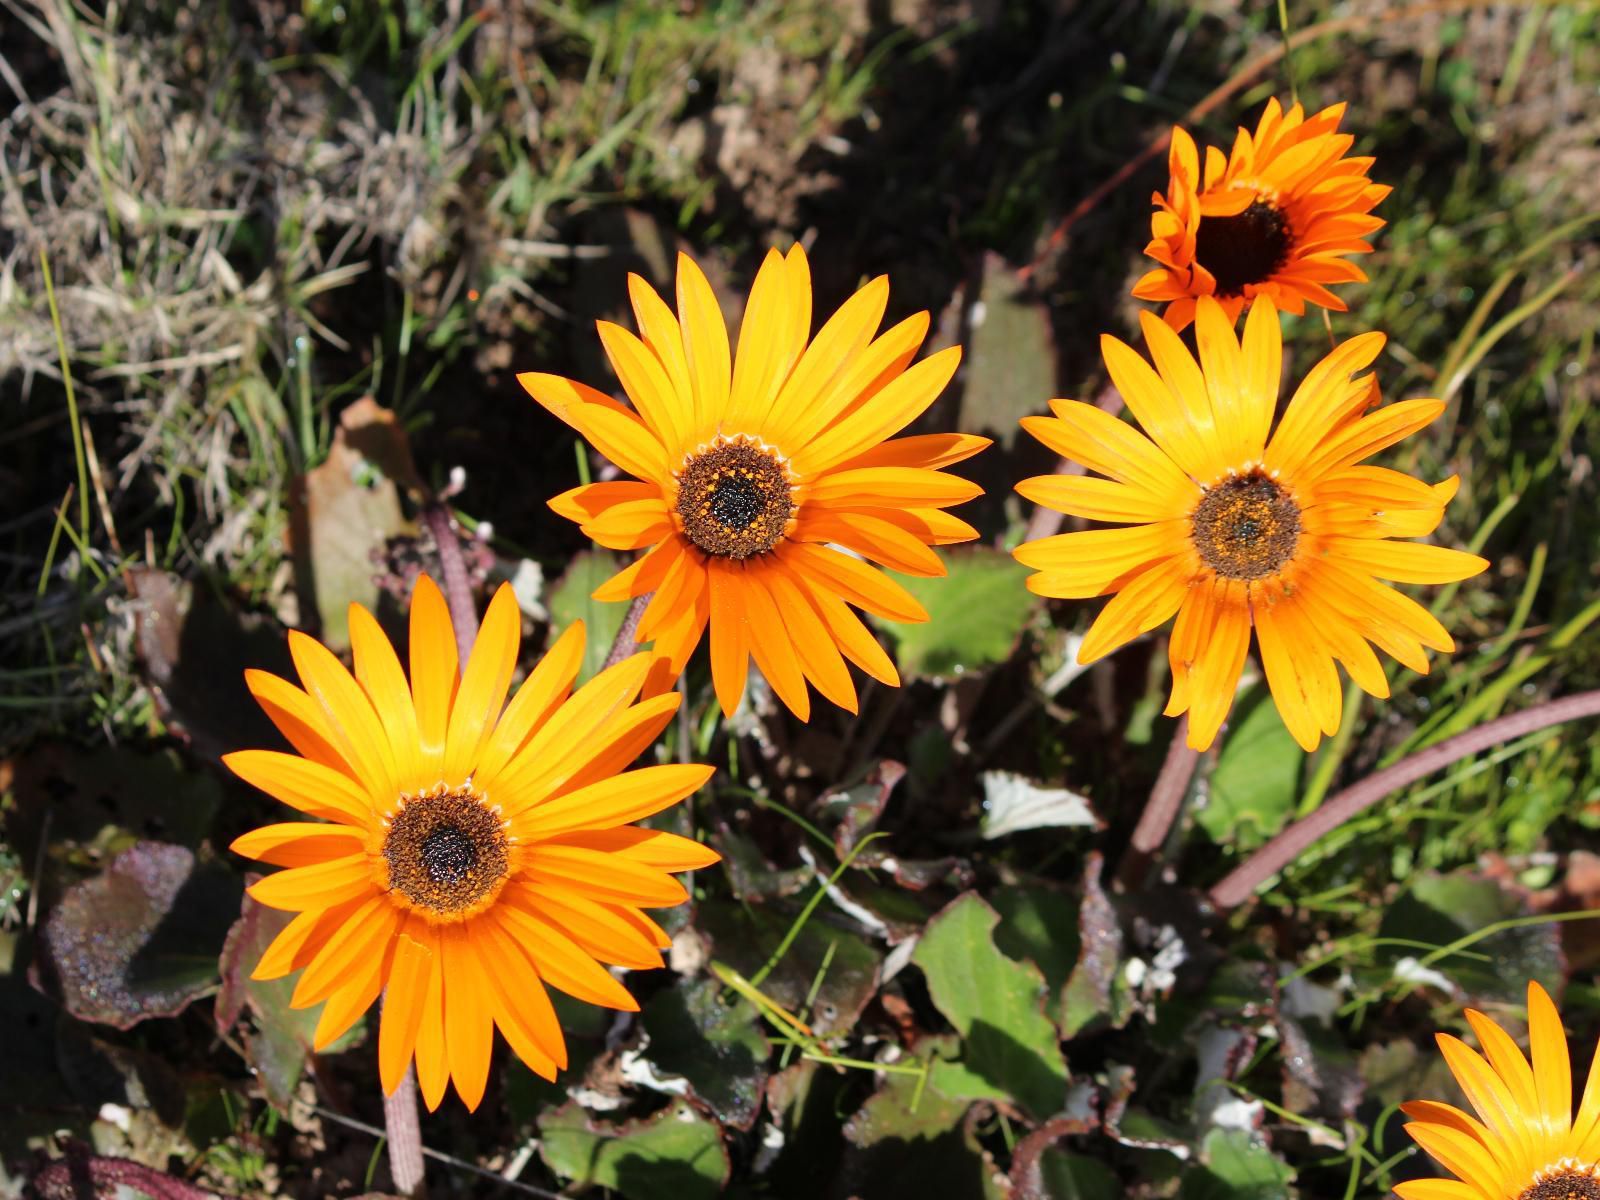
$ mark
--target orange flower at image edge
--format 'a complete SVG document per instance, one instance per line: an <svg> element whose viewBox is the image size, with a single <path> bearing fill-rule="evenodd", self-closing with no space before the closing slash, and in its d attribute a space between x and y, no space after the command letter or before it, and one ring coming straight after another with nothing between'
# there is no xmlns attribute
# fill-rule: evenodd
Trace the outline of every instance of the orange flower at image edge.
<svg viewBox="0 0 1600 1200"><path fill-rule="evenodd" d="M1572 1106L1572 1076L1566 1037L1557 1008L1539 983L1529 982L1527 1000L1532 1065L1505 1031L1482 1013L1470 1010L1466 1014L1485 1054L1481 1055L1453 1036L1441 1034L1435 1038L1449 1068L1478 1117L1446 1103L1422 1100L1400 1105L1411 1121L1405 1128L1415 1141L1457 1178L1403 1182L1394 1188L1401 1200L1600 1200L1600 1063L1592 1065L1575 1118Z"/></svg>
<svg viewBox="0 0 1600 1200"><path fill-rule="evenodd" d="M1488 567L1484 558L1441 546L1393 541L1432 534L1459 484L1455 477L1434 486L1361 461L1427 425L1445 409L1438 399L1407 400L1366 411L1377 395L1372 375L1361 375L1385 344L1383 334L1367 333L1339 345L1309 372L1272 431L1283 358L1279 317L1269 298L1251 307L1241 342L1222 306L1206 296L1197 307L1198 363L1175 331L1147 312L1140 319L1155 366L1115 337L1102 337L1102 352L1112 381L1145 433L1083 401L1052 400L1053 417L1024 417L1023 426L1047 446L1105 478L1055 475L1023 480L1017 492L1055 511L1126 526L1061 534L1021 545L1014 557L1039 572L1026 581L1034 593L1066 599L1113 595L1080 644L1078 661L1090 663L1178 614L1168 647L1173 684L1166 715L1189 714L1188 745L1208 749L1232 704L1254 627L1267 682L1289 732L1308 752L1337 730L1343 706L1336 661L1365 692L1383 698L1390 690L1373 645L1420 673L1429 670L1424 647L1453 651L1452 637L1425 608L1381 582L1442 583L1473 576Z"/></svg>
<svg viewBox="0 0 1600 1200"><path fill-rule="evenodd" d="M1307 301L1341 312L1347 308L1325 285L1366 280L1364 272L1344 256L1372 251L1365 238L1385 223L1369 213L1392 190L1366 178L1373 159L1344 157L1354 138L1336 132L1346 105L1334 105L1306 120L1298 103L1285 115L1275 99L1268 102L1254 135L1240 127L1231 154L1207 147L1203 178L1195 142L1183 128L1174 128L1170 152L1170 181L1167 195L1155 194L1151 239L1144 252L1162 265L1143 276L1132 291L1137 298L1168 303L1164 318L1179 331L1191 323L1200 296L1215 297L1232 320L1257 296L1271 297L1280 309L1301 314Z"/></svg>
<svg viewBox="0 0 1600 1200"><path fill-rule="evenodd" d="M731 714L742 696L752 655L777 696L802 720L810 715L808 683L833 703L855 712L856 692L845 659L889 686L899 683L894 665L849 605L898 622L924 621L928 614L904 588L862 558L911 575L933 577L946 573L932 546L972 540L977 531L945 510L982 494L979 486L941 471L989 446L989 439L959 433L890 439L927 409L955 373L961 350L953 346L911 366L930 324L924 311L877 335L889 297L886 276L869 281L812 336L812 276L798 244L785 255L770 250L749 293L735 356L716 297L699 266L679 256L676 315L638 275L628 281L640 336L602 320L598 332L632 409L581 383L538 372L517 377L527 391L633 478L582 486L554 498L551 507L604 547L649 552L594 592L596 599L618 601L653 593L638 628L639 641L652 640L676 679L709 625L713 683L723 711Z"/></svg>
<svg viewBox="0 0 1600 1200"><path fill-rule="evenodd" d="M567 1062L564 1040L544 984L596 1005L635 1011L638 1005L602 964L658 968L668 937L640 908L678 905L688 895L671 873L710 865L720 856L698 842L628 824L679 802L706 782L713 769L695 764L627 769L672 719L680 699L675 692L636 703L651 657L640 654L617 663L572 694L585 643L581 623L566 630L506 704L520 643L520 612L508 585L495 594L463 671L445 599L426 576L411 597L409 679L375 618L358 604L350 608L355 676L323 645L296 631L288 639L303 688L261 671L246 672L247 686L298 754L248 749L224 757L233 773L317 821L271 825L236 839L234 852L285 868L248 889L259 903L298 914L265 952L253 978L271 980L302 969L291 1003L296 1009L324 1003L313 1038L318 1051L336 1040L384 993L379 1040L381 1086L392 1093L414 1056L422 1097L436 1109L450 1080L469 1109L484 1093L495 1026L529 1068L549 1079Z"/></svg>

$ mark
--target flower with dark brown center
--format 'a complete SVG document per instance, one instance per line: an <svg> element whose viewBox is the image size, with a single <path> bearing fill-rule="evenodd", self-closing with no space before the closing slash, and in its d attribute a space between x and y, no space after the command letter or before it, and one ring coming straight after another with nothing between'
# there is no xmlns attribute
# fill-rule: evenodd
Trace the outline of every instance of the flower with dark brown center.
<svg viewBox="0 0 1600 1200"><path fill-rule="evenodd" d="M1285 489L1262 472L1254 471L1228 479L1206 490L1193 514L1193 540L1203 560L1221 577L1251 580L1273 575L1294 556L1300 532L1300 509Z"/></svg>
<svg viewBox="0 0 1600 1200"><path fill-rule="evenodd" d="M1476 1116L1436 1100L1413 1100L1399 1106L1409 1120L1404 1130L1457 1179L1412 1179L1393 1185L1399 1200L1452 1200L1469 1195L1477 1200L1600 1200L1600 1163L1596 1156L1595 1119L1600 1110L1600 1058L1597 1054L1574 1110L1574 1072L1561 1015L1542 985L1531 980L1527 985L1527 1033L1531 1054L1526 1058L1510 1035L1483 1013L1469 1008L1463 1014L1484 1051L1478 1052L1451 1034L1439 1033L1435 1039L1450 1071L1476 1111Z"/></svg>
<svg viewBox="0 0 1600 1200"><path fill-rule="evenodd" d="M485 1096L496 1027L528 1068L549 1080L568 1064L565 1042L545 988L554 987L590 1004L635 1012L639 1005L606 967L656 968L670 939L643 911L687 898L667 872L708 866L718 855L687 838L632 825L703 786L712 769L675 763L624 770L671 721L681 698L673 691L640 700L652 659L639 654L614 664L573 694L586 642L582 621L570 623L507 703L520 652L522 611L509 584L497 590L462 662L455 623L440 589L424 574L415 585L409 616L409 673L370 611L356 604L348 612L355 672L309 636L291 630L288 643L302 686L264 672L246 671L247 686L299 754L260 749L232 752L223 761L240 777L316 819L268 824L234 840L234 851L281 868L248 886L254 901L294 915L260 957L251 978L270 981L298 972L289 1007L321 1006L310 1048L320 1052L342 1037L381 994L386 997L376 1031L379 1080L391 1095L413 1063L422 1100L434 1110L452 1085L470 1110Z"/></svg>
<svg viewBox="0 0 1600 1200"><path fill-rule="evenodd" d="M1241 296L1246 286L1265 282L1286 262L1293 244L1293 235L1286 213L1265 200L1259 198L1237 215L1202 217L1196 234L1195 258L1215 279L1215 295L1221 298Z"/></svg>
<svg viewBox="0 0 1600 1200"><path fill-rule="evenodd" d="M676 508L685 536L705 553L742 560L771 550L782 538L795 508L786 469L773 451L744 440L719 440L688 458L677 477L678 493Z"/></svg>
<svg viewBox="0 0 1600 1200"><path fill-rule="evenodd" d="M1537 1182L1521 1194L1518 1200L1600 1200L1600 1182L1592 1173L1564 1171L1559 1174Z"/></svg>
<svg viewBox="0 0 1600 1200"><path fill-rule="evenodd" d="M550 506L604 548L645 553L591 593L600 602L649 597L632 634L658 657L651 689L681 674L698 645L709 640L713 688L725 715L736 711L753 662L780 702L802 722L811 716L811 690L850 712L859 711L852 664L889 687L900 682L895 667L854 609L897 623L929 619L913 594L878 568L933 579L946 573L935 547L973 540L978 532L948 510L981 494L981 488L943 471L988 446L987 439L964 433L894 436L924 413L953 375L961 354L955 345L914 362L931 323L924 311L879 332L890 294L886 277L865 284L812 334L814 296L807 254L798 244L785 253L769 250L750 290L735 346L706 274L687 256L678 257L676 313L642 277L627 281L639 334L602 320L597 329L629 405L576 381L534 371L517 376L531 395L631 477L586 484L551 499Z"/></svg>
<svg viewBox="0 0 1600 1200"><path fill-rule="evenodd" d="M404 799L392 819L380 850L387 866L388 887L412 907L440 919L461 919L491 902L510 872L510 847L503 820L470 791L441 789Z"/></svg>
<svg viewBox="0 0 1600 1200"><path fill-rule="evenodd" d="M1368 178L1374 160L1349 155L1355 138L1338 130L1346 106L1338 103L1308 116L1297 103L1287 110L1271 99L1253 130L1242 129L1225 156L1217 145L1202 150L1181 126L1172 131L1167 192L1156 195L1146 253L1156 265L1135 283L1134 296L1166 304L1164 319L1180 331L1194 321L1198 299L1207 295L1221 303L1230 321L1262 296L1272 300L1278 309L1299 314L1310 304L1342 312L1347 308L1332 286L1367 278L1351 258L1373 250L1368 238L1385 223L1371 212L1391 189Z"/></svg>

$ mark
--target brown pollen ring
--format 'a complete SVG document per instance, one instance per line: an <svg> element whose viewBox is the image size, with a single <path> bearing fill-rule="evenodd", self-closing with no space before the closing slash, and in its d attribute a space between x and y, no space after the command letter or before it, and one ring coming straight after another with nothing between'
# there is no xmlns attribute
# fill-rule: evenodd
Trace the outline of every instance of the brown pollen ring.
<svg viewBox="0 0 1600 1200"><path fill-rule="evenodd" d="M740 560L772 550L782 539L795 509L791 482L786 468L775 452L746 440L719 440L690 456L678 474L677 512L685 537L706 553Z"/></svg>
<svg viewBox="0 0 1600 1200"><path fill-rule="evenodd" d="M1600 1200L1600 1180L1596 1179L1592 1171L1565 1170L1558 1174L1539 1180L1519 1195L1518 1200Z"/></svg>
<svg viewBox="0 0 1600 1200"><path fill-rule="evenodd" d="M1221 577L1252 580L1274 575L1295 555L1301 527L1300 509L1286 489L1258 469L1231 477L1206 489L1192 516L1192 539L1203 561Z"/></svg>
<svg viewBox="0 0 1600 1200"><path fill-rule="evenodd" d="M469 789L449 789L441 786L434 791L404 798L390 821L380 851L385 862L388 891L406 906L434 920L463 920L491 904L511 872L512 849L502 818Z"/></svg>

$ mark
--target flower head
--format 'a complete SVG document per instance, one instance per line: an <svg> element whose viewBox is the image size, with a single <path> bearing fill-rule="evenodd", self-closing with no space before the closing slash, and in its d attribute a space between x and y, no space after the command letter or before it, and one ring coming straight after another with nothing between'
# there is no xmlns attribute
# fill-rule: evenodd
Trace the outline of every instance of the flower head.
<svg viewBox="0 0 1600 1200"><path fill-rule="evenodd" d="M628 824L672 805L707 781L712 768L689 764L627 769L671 720L680 699L675 692L636 703L651 658L635 654L572 692L585 644L581 623L566 630L506 704L520 641L520 613L508 585L491 602L464 670L443 596L425 575L411 597L409 678L372 614L352 604L353 676L328 649L304 634L290 632L290 650L303 687L264 672L245 673L251 692L297 753L245 749L223 759L235 774L313 819L256 829L233 842L233 851L284 868L248 889L259 903L298 914L266 951L253 977L271 980L301 969L291 1007L324 1004L313 1038L318 1050L336 1040L384 993L378 1053L382 1086L392 1093L414 1056L423 1099L435 1109L450 1079L470 1109L483 1097L495 1026L529 1067L550 1079L567 1061L564 1041L544 984L598 1005L635 1011L637 1004L602 964L655 968L669 939L640 909L680 904L687 894L670 873L715 863L719 855L695 841Z"/></svg>
<svg viewBox="0 0 1600 1200"><path fill-rule="evenodd" d="M1279 318L1270 297L1256 303L1245 322L1242 346L1222 305L1204 296L1197 306L1198 363L1175 331L1146 312L1140 317L1154 366L1115 337L1102 337L1102 351L1112 380L1146 434L1082 401L1052 400L1053 417L1024 417L1023 426L1046 445L1104 477L1055 475L1024 480L1016 490L1053 510L1123 526L1053 536L1020 545L1014 556L1039 571L1027 583L1036 594L1070 598L1112 595L1080 645L1078 661L1089 663L1178 614L1168 647L1173 681L1167 715L1189 714L1189 745L1208 748L1231 705L1254 627L1267 682L1290 733L1309 751L1338 728L1342 704L1336 661L1368 694L1388 696L1388 684L1373 645L1420 673L1429 670L1424 648L1453 651L1450 634L1427 610L1382 582L1441 583L1476 575L1488 565L1481 557L1439 546L1396 541L1432 534L1459 484L1455 477L1433 486L1362 460L1429 424L1445 407L1435 399L1410 400L1369 409L1377 394L1367 369L1385 343L1382 334L1368 333L1341 344L1309 372L1273 429L1282 358Z"/></svg>
<svg viewBox="0 0 1600 1200"><path fill-rule="evenodd" d="M1141 299L1168 302L1165 319L1180 331L1192 321L1199 296L1215 296L1232 320L1257 296L1271 297L1279 308L1300 314L1307 300L1338 312L1347 307L1326 285L1367 279L1363 271L1344 256L1372 251L1365 238L1385 223L1370 212L1392 190L1367 179L1373 159L1346 157L1354 138L1336 132L1346 105L1334 105L1307 119L1297 103L1285 115L1275 99L1269 101L1253 136L1241 127L1230 154L1208 146L1203 175L1195 142L1183 128L1174 128L1169 156L1170 180L1166 195L1155 193L1152 238L1144 252L1161 265L1140 278L1132 294Z"/></svg>
<svg viewBox="0 0 1600 1200"><path fill-rule="evenodd" d="M640 336L603 321L598 332L632 408L578 382L538 372L517 377L529 394L576 430L632 478L581 486L554 498L550 506L606 548L649 551L594 593L605 601L652 595L638 627L639 641L652 639L675 679L709 626L713 683L724 712L732 713L743 693L752 655L779 698L803 720L810 714L808 683L834 703L855 712L856 692L845 659L890 686L899 683L894 665L849 606L897 621L923 621L928 615L904 588L862 558L914 576L941 576L945 568L930 546L971 540L977 532L946 510L981 494L981 488L939 470L980 452L989 439L958 433L893 438L932 403L957 369L961 349L953 346L911 365L930 325L924 311L877 335L888 301L888 280L880 275L857 292L811 338L812 296L808 261L798 244L786 254L769 251L746 303L736 355L710 284L690 257L679 255L676 315L641 277L629 276L629 288Z"/></svg>
<svg viewBox="0 0 1600 1200"><path fill-rule="evenodd" d="M1416 1142L1458 1179L1405 1181L1394 1188L1401 1200L1600 1200L1600 1064L1592 1067L1575 1118L1573 1113L1571 1067L1564 1029L1557 1008L1539 983L1529 981L1527 996L1532 1065L1507 1033L1484 1014L1470 1009L1466 1015L1485 1053L1480 1055L1456 1037L1441 1033L1435 1038L1450 1070L1478 1117L1441 1102L1422 1100L1400 1105L1411 1122L1404 1127Z"/></svg>

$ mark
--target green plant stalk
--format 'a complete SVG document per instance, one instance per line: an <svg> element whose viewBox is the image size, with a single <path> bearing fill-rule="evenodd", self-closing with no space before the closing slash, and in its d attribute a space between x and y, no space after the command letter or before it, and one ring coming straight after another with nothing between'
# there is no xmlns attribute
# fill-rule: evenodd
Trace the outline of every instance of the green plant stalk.
<svg viewBox="0 0 1600 1200"><path fill-rule="evenodd" d="M1488 329L1465 356L1454 374L1446 379L1441 399L1449 402L1475 367L1500 339L1527 319L1543 309L1581 275L1578 271L1572 270L1565 273L1530 300L1512 310Z"/></svg>
<svg viewBox="0 0 1600 1200"><path fill-rule="evenodd" d="M1482 652L1489 657L1494 657L1506 651L1518 637L1526 625L1547 564L1549 542L1541 541L1535 548L1531 558L1525 583L1512 614L1500 636Z"/></svg>
<svg viewBox="0 0 1600 1200"><path fill-rule="evenodd" d="M889 836L887 832L881 831L869 835L856 844L827 879L826 883L821 884L798 915L765 964L750 980L751 985L758 988L781 961L818 906L862 851L873 841Z"/></svg>
<svg viewBox="0 0 1600 1200"><path fill-rule="evenodd" d="M1297 817L1303 817L1314 811L1322 802L1354 737L1357 716L1362 700L1362 692L1352 680L1346 683L1340 725L1334 737L1327 744L1318 758L1314 772L1296 811Z"/></svg>
<svg viewBox="0 0 1600 1200"><path fill-rule="evenodd" d="M1469 346L1476 340L1495 304L1514 281L1522 265L1535 258L1551 245L1563 240L1587 225L1600 219L1600 212L1589 214L1564 223L1537 239L1515 255L1505 270L1497 277L1486 291L1453 344L1437 377L1448 381L1456 375Z"/></svg>
<svg viewBox="0 0 1600 1200"><path fill-rule="evenodd" d="M67 403L77 475L77 489L79 501L79 544L86 544L89 537L89 491L86 455L72 375L47 252L41 247L39 256Z"/></svg>
<svg viewBox="0 0 1600 1200"><path fill-rule="evenodd" d="M48 587L49 576L58 547L62 530L66 520L65 514L70 502L76 485L70 483L62 502L56 511L56 515L47 549L42 562L36 589L36 596L43 597Z"/></svg>

